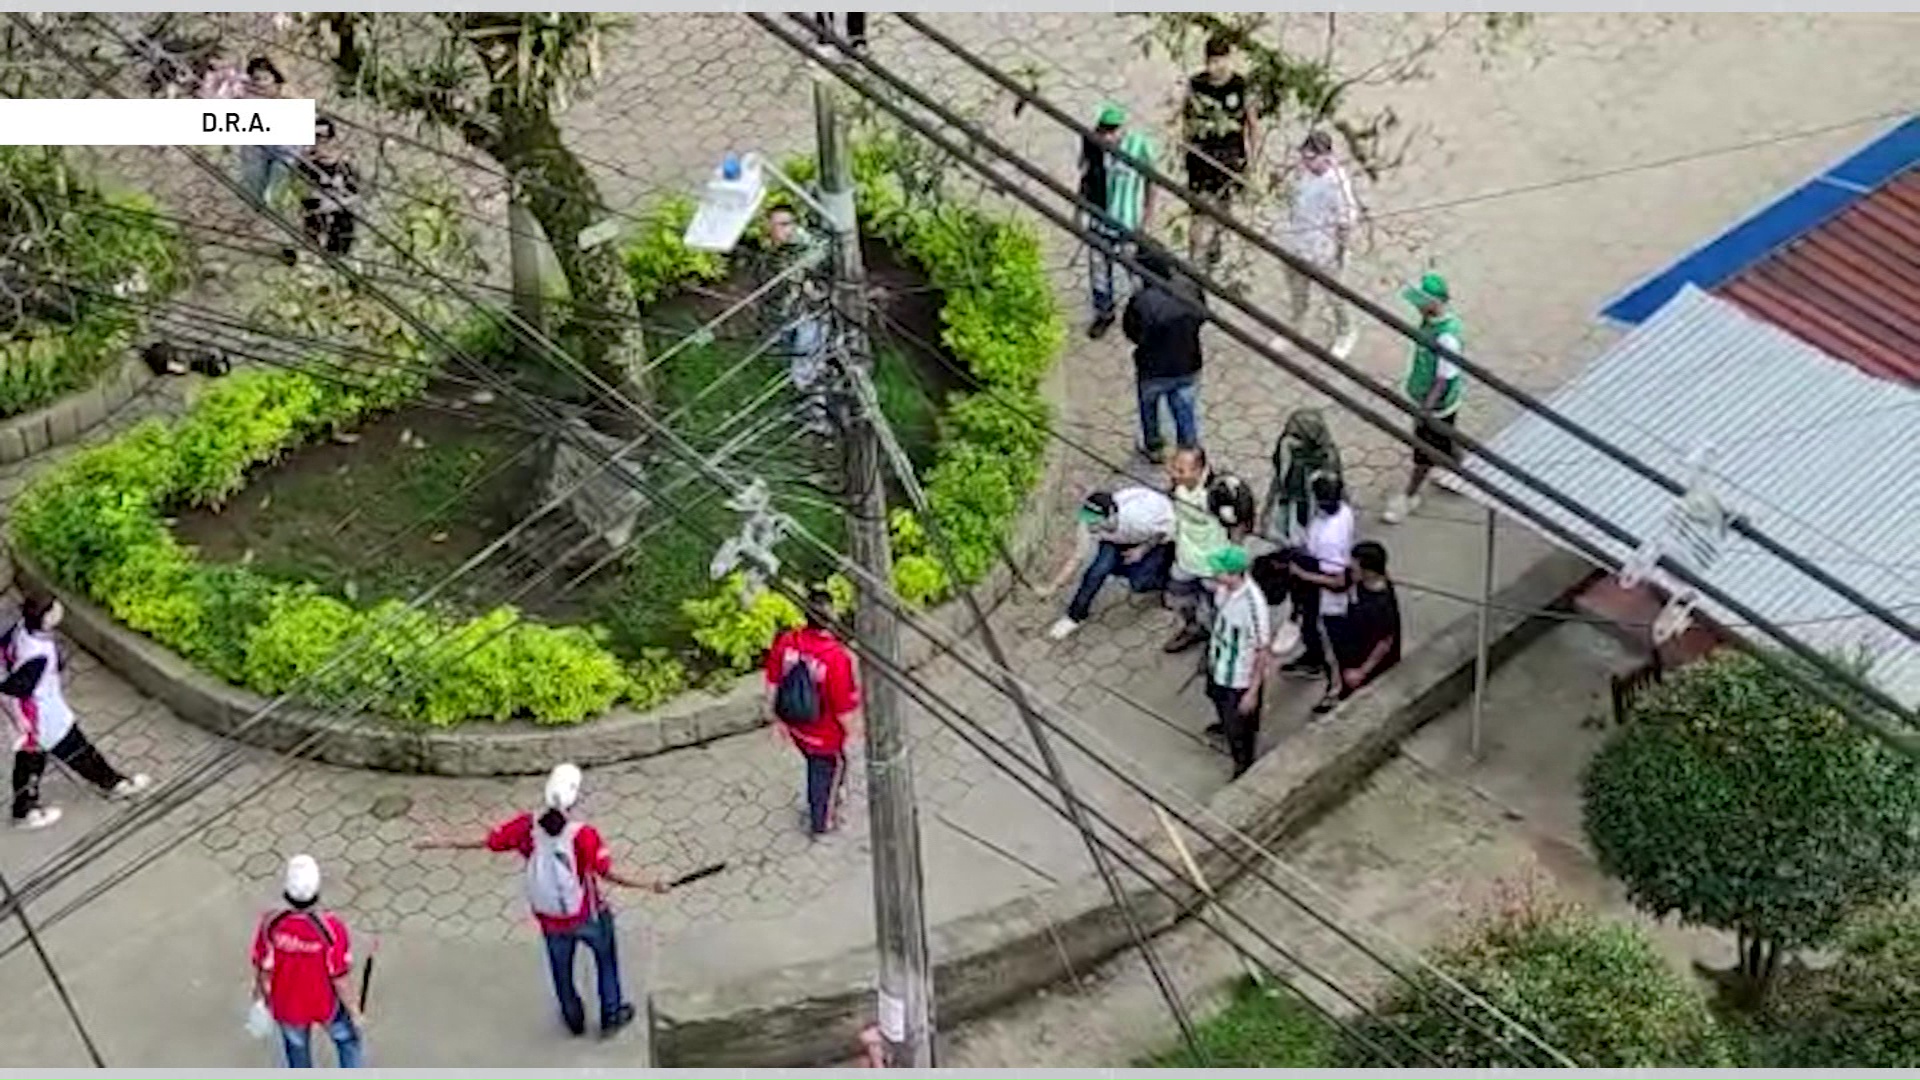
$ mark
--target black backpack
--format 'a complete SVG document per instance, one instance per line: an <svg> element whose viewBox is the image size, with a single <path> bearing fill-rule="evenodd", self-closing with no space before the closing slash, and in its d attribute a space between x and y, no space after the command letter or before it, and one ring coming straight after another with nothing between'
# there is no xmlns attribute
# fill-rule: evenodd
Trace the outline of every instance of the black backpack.
<svg viewBox="0 0 1920 1080"><path fill-rule="evenodd" d="M774 715L784 723L799 726L811 724L820 719L822 711L820 691L810 666L804 656L790 656L788 665L776 688L773 703Z"/></svg>

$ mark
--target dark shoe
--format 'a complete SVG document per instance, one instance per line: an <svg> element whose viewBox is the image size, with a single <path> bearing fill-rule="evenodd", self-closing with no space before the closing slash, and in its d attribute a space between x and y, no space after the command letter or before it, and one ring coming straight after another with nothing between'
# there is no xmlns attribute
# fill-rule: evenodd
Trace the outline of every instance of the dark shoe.
<svg viewBox="0 0 1920 1080"><path fill-rule="evenodd" d="M1289 677L1301 679L1325 678L1328 673L1324 665L1317 664L1304 660L1296 660L1281 666L1280 673Z"/></svg>
<svg viewBox="0 0 1920 1080"><path fill-rule="evenodd" d="M1204 730L1204 734L1211 736L1224 737L1225 733L1224 723L1216 722L1207 726Z"/></svg>
<svg viewBox="0 0 1920 1080"><path fill-rule="evenodd" d="M1113 326L1115 319L1113 315L1096 316L1087 329L1087 335L1089 339L1097 340L1103 337Z"/></svg>
<svg viewBox="0 0 1920 1080"><path fill-rule="evenodd" d="M1327 715L1336 709L1341 699L1337 695L1329 693L1313 706L1312 715L1317 717Z"/></svg>
<svg viewBox="0 0 1920 1080"><path fill-rule="evenodd" d="M571 1034L576 1037L584 1036L586 1032L586 1027L584 1019L576 1023L563 1017L563 1022Z"/></svg>
<svg viewBox="0 0 1920 1080"><path fill-rule="evenodd" d="M1165 447L1155 446L1153 447L1140 447L1137 451L1144 460L1154 465L1164 465L1167 459Z"/></svg>
<svg viewBox="0 0 1920 1080"><path fill-rule="evenodd" d="M1163 645L1163 652L1170 654L1176 654L1184 652L1204 642L1208 636L1205 632L1196 627L1188 626L1181 629Z"/></svg>
<svg viewBox="0 0 1920 1080"><path fill-rule="evenodd" d="M630 1003L621 1005L612 1016L602 1022L600 1032L601 1038L608 1038L616 1034L622 1029L632 1023L636 1016L636 1007Z"/></svg>

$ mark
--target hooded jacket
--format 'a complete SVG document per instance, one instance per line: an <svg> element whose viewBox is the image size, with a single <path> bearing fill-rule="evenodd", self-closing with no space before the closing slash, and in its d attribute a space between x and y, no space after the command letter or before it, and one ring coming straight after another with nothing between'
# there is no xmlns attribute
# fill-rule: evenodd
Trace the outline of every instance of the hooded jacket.
<svg viewBox="0 0 1920 1080"><path fill-rule="evenodd" d="M1324 476L1343 481L1341 457L1323 418L1317 409L1303 408L1290 413L1272 453L1274 469L1263 517L1268 538L1284 544L1297 531L1305 528L1312 511L1311 486L1315 478Z"/></svg>
<svg viewBox="0 0 1920 1080"><path fill-rule="evenodd" d="M1129 301L1123 315L1122 330L1133 344L1136 378L1140 380L1191 376L1200 373L1203 361L1200 333L1206 319L1198 308L1204 308L1206 299L1196 284L1176 274L1161 254L1147 250L1140 257L1141 265L1149 274L1172 280L1171 288L1149 279Z"/></svg>

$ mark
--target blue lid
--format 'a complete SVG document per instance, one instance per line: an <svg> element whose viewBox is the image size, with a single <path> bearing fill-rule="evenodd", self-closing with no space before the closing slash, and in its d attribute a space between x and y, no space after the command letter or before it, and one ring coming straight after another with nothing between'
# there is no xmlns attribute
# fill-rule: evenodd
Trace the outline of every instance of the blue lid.
<svg viewBox="0 0 1920 1080"><path fill-rule="evenodd" d="M724 158L721 171L724 179L731 181L740 179L742 169L740 157L735 153L730 153Z"/></svg>

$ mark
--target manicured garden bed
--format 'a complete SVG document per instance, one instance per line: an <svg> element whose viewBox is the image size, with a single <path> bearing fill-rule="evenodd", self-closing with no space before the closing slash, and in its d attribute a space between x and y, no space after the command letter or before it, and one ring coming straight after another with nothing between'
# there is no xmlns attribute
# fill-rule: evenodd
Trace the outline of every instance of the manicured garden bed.
<svg viewBox="0 0 1920 1080"><path fill-rule="evenodd" d="M417 332L375 301L305 267L285 273L255 318L408 363L363 364L343 378L337 357L311 371L250 369L208 387L178 422L149 422L44 474L17 503L12 537L56 584L85 593L119 620L223 679L264 695L286 692L440 727L475 720L578 723L621 703L644 710L680 692L701 673L746 670L796 611L775 592L745 598L732 584L705 581L709 550L677 540L641 548L634 565L577 598L529 602L530 618L475 594L414 611L397 600L506 521L503 492L482 482L416 537L380 532L419 515L491 468L510 441L486 431L487 407L429 421L419 409L442 357ZM945 364L930 368L898 348L881 348L876 371L885 405L920 462L934 512L956 547L966 584L988 571L1042 467L1045 407L1038 388L1064 337L1032 231L969 207L908 196L881 140L860 151L861 205L883 279L891 250L920 276L902 295L936 297ZM627 240L627 262L649 320L697 318L702 308L673 299L693 286L726 295L731 268L678 243L689 205L663 205ZM897 590L915 604L941 601L955 588L926 552L919 523L896 512ZM659 373L661 407L689 403L741 346L718 339L680 354ZM480 356L497 349L498 330L434 291L402 289L401 302ZM456 277L467 255L444 221L404 221L399 232ZM837 539L840 513L829 503L782 507ZM828 566L796 557L788 569L817 581ZM328 665L337 649L360 639L353 663ZM361 434L354 447L328 443L342 431ZM367 558L376 544L406 558ZM953 392L934 410L954 380L979 392ZM939 366L957 371L943 386Z"/></svg>

